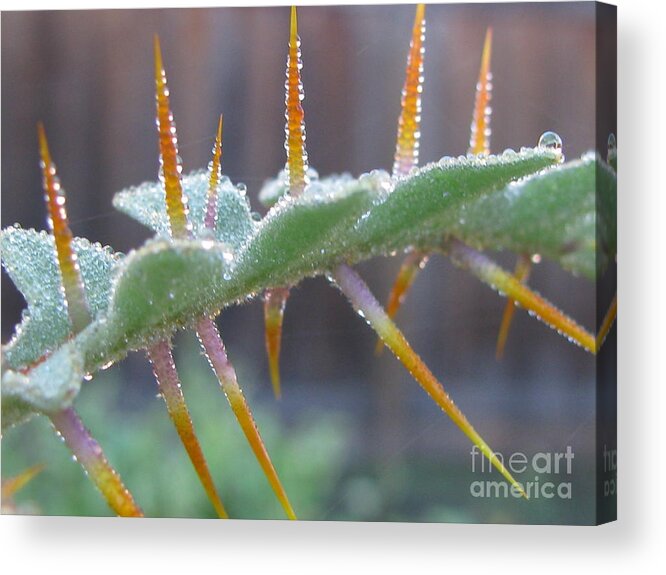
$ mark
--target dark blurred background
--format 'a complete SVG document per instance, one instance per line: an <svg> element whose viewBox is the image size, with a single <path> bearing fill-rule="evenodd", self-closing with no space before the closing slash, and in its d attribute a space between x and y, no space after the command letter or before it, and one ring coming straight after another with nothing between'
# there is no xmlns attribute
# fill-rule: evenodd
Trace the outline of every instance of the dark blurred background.
<svg viewBox="0 0 666 575"><path fill-rule="evenodd" d="M308 280L292 292L287 310L282 354L283 400L273 401L264 353L262 307L258 302L225 311L219 321L228 349L296 510L306 519L573 522L592 520L593 460L594 402L594 359L521 311L516 314L504 361L496 362L493 351L505 300L439 256L420 275L398 319L407 337L492 447L501 452L560 451L571 445L576 453L574 499L571 503L476 500L470 496L469 442L389 354L373 357L374 335L339 294L322 279ZM223 169L235 181L245 182L255 209L260 209L256 196L263 182L284 166L284 74L289 28L289 8L118 10L2 13L2 226L46 227L34 126L42 119L68 200L73 233L127 252L149 237L145 229L111 207L114 192L157 176L157 142L154 123L152 36L160 33L185 171L208 165L218 113L225 113ZM535 145L542 131L554 130L563 138L566 157L572 158L595 146L595 18L593 3L428 5L421 162L466 152L477 75L486 26L494 26L492 151ZM299 14L309 158L320 174L391 167L405 62L414 14L414 6L300 7ZM210 510L167 419L144 356L134 354L87 385L77 402L89 425L150 515L210 515ZM239 517L282 516L190 336L177 337L177 357L192 410L225 503ZM3 441L3 477L44 461L49 467L22 496L44 513L106 514L106 508L41 420L7 433ZM594 323L594 286L545 261L535 268L531 284L591 330ZM364 262L358 269L383 301L401 261L401 257ZM20 295L2 273L2 338L7 342L24 306ZM497 253L497 260L512 269L515 256Z"/></svg>

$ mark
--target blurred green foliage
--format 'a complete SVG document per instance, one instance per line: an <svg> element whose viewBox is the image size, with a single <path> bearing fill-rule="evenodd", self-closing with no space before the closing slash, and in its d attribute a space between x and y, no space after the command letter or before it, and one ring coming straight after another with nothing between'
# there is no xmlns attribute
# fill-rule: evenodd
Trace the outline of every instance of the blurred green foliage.
<svg viewBox="0 0 666 575"><path fill-rule="evenodd" d="M427 420L412 430L399 451L381 454L369 431L370 421L341 407L335 411L317 405L292 415L270 396L268 379L256 366L240 356L235 361L262 436L299 518L312 520L534 523L584 523L589 520L589 505L555 500L475 499L468 494L470 480L479 478L470 474L467 457L421 448L419 439L428 427ZM216 517L173 427L151 375L131 381L120 381L127 371L125 364L98 373L93 381L86 383L77 400L77 409L148 517L212 518ZM183 387L200 441L224 503L233 519L284 519L284 515L191 333L177 337L175 352ZM16 495L14 501L20 513L52 515L112 516L108 506L44 417L38 417L20 427L7 430L2 441L2 478L13 477L34 464L44 463L47 468ZM576 485L578 501L592 502L592 488L580 480ZM594 469L579 467L580 477L591 476ZM265 389L261 396L254 392L262 385ZM433 408L432 418L443 417Z"/></svg>

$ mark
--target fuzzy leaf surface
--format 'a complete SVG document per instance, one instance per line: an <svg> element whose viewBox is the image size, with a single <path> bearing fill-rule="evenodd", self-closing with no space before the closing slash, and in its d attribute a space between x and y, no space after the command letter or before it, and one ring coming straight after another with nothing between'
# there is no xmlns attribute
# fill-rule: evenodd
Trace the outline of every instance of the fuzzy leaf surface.
<svg viewBox="0 0 666 575"><path fill-rule="evenodd" d="M103 365L123 358L129 350L145 348L179 328L192 326L199 317L216 315L224 307L247 300L267 288L295 284L305 277L325 273L341 263L352 264L373 256L416 247L433 252L441 247L447 237L455 236L478 247L545 254L573 272L595 277L595 242L612 256L615 248L615 173L592 155L560 166L558 152L539 148L488 157L465 157L428 165L397 181L383 172L373 172L355 180L347 176L317 180L298 199L283 195L260 222L254 222L245 196L229 183L229 204L235 208L219 214L216 240L202 232L200 239L174 241L158 237L124 258L113 269L114 278L109 297L109 275L104 283L107 306L99 302L96 320L72 341L81 356L83 373L92 373ZM167 222L158 183L121 194L123 209L163 234ZM192 218L194 235L202 231L205 183L202 173L188 176L190 184L198 177L198 186L189 185L190 209L202 215ZM51 250L47 258L44 241L35 245L46 265L56 265ZM224 226L237 230L222 240L221 230ZM60 335L50 343L57 345L68 332L62 325ZM62 300L54 317L63 322ZM26 279L14 272L19 288ZM79 361L64 354L57 361ZM73 365L68 372L81 371Z"/></svg>
<svg viewBox="0 0 666 575"><path fill-rule="evenodd" d="M27 307L12 339L3 349L3 363L8 367L15 369L31 364L47 353L56 349L70 336L71 327L61 283L61 278L57 262L53 237L44 231L27 230L17 227L10 227L0 232L0 245L3 266L27 302ZM85 287L85 291L92 316L96 317L105 312L109 302L112 273L121 256L110 249L81 238L74 238L73 248L76 253Z"/></svg>
<svg viewBox="0 0 666 575"><path fill-rule="evenodd" d="M4 370L2 376L2 430L27 420L36 412L55 412L69 406L78 393L84 376L82 357L73 342L68 342L53 353L44 361L26 373L10 370Z"/></svg>
<svg viewBox="0 0 666 575"><path fill-rule="evenodd" d="M454 236L476 247L512 251L517 253L540 254L557 262L565 269L593 280L597 272L604 270L616 250L616 177L609 167L593 154L586 154L583 158L539 172L510 184L503 189L470 202L453 217L448 217L444 223Z"/></svg>
<svg viewBox="0 0 666 575"><path fill-rule="evenodd" d="M255 222L252 217L249 203L243 187L234 186L227 176L223 176L217 186L217 223L215 234L217 240L228 245L231 250L237 251L254 232ZM160 236L166 238L170 236L169 222L166 210L164 186L161 182L148 182L138 186L124 190L116 194L113 201L115 207L154 231ZM201 237L206 234L204 220L209 182L207 172L202 170L190 173L182 178L183 193L188 199L189 213L188 217L195 237Z"/></svg>

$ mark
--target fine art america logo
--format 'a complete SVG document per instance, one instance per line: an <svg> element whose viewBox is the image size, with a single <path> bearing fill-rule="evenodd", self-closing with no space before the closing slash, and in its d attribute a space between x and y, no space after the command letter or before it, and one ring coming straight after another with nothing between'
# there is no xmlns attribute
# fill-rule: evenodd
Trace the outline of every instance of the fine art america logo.
<svg viewBox="0 0 666 575"><path fill-rule="evenodd" d="M516 452L506 456L498 452L494 454L512 474L531 499L546 498L572 499L572 487L571 478L573 470L574 453L570 445L564 452L539 452L529 456L522 452ZM481 476L491 476L494 468L487 458L474 446L471 452L471 472L480 478L470 482L470 494L476 498L506 498L510 496L520 498L521 494L519 490L505 481L486 479ZM542 475L547 476L547 480L543 479Z"/></svg>

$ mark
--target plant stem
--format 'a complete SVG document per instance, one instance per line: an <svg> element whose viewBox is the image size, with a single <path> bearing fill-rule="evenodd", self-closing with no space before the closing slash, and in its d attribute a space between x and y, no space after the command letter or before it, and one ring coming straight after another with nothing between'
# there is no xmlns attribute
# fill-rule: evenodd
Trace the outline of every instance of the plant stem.
<svg viewBox="0 0 666 575"><path fill-rule="evenodd" d="M166 340L157 344L148 350L148 353L160 391L166 403L168 412L204 488L208 497L220 518L228 518L227 513L218 495L205 458L194 429L193 423L182 392L181 385L172 355L170 342Z"/></svg>
<svg viewBox="0 0 666 575"><path fill-rule="evenodd" d="M348 298L358 313L362 315L388 347L403 364L415 379L440 407L482 452L505 478L527 499L524 489L515 480L492 450L472 426L416 352L412 349L402 333L375 298L359 275L344 263L335 270L334 279L339 288Z"/></svg>
<svg viewBox="0 0 666 575"><path fill-rule="evenodd" d="M197 334L211 366L218 378L219 382L242 429L273 490L287 515L291 519L297 519L258 430L249 407L238 384L235 370L229 361L221 338L213 320L209 318L203 318L197 324Z"/></svg>
<svg viewBox="0 0 666 575"><path fill-rule="evenodd" d="M113 511L119 516L130 517L143 517L143 512L134 501L133 497L123 483L118 473L112 468L98 443L84 425L73 407L70 407L49 416L57 432L64 440L74 455L75 459L80 463L93 482L100 491Z"/></svg>

